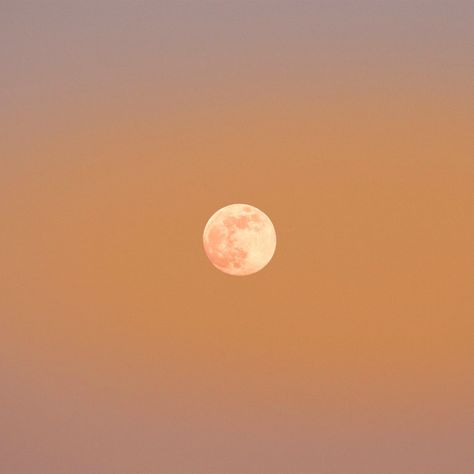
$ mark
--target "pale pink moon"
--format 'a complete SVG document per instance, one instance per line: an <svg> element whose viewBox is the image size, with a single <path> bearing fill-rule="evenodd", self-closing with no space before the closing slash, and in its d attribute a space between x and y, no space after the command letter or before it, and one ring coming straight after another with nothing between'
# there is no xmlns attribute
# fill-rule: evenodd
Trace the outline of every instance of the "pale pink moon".
<svg viewBox="0 0 474 474"><path fill-rule="evenodd" d="M220 209L211 216L204 229L203 242L205 251L209 259L216 268L228 274L241 276L255 273L267 265L272 258L276 247L276 235L274 227L269 217L263 212L257 208L246 204L232 204Z"/></svg>

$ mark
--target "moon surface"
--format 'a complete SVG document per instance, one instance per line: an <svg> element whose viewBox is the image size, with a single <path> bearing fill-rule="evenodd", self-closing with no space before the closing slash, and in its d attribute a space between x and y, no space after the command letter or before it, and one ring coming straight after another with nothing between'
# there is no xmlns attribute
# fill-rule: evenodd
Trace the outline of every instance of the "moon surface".
<svg viewBox="0 0 474 474"><path fill-rule="evenodd" d="M246 204L231 204L220 209L211 216L204 229L203 238L204 249L209 259L214 266L227 274L240 276L249 275L257 272L267 265L272 258L276 247L276 235L274 227L269 217L256 207Z"/></svg>

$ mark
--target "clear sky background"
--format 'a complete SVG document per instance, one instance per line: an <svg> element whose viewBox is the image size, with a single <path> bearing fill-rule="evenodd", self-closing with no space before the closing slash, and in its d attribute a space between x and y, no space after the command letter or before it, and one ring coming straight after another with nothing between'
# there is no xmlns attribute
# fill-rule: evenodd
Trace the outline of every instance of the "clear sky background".
<svg viewBox="0 0 474 474"><path fill-rule="evenodd" d="M474 9L470 1L107 1L1 1L0 13L0 473L13 474L471 474L474 470L472 450L474 267L473 33ZM238 279L219 272L206 260L201 239L205 222L216 209L233 202L246 202L263 209L273 220L278 236L277 252L268 267L253 276Z"/></svg>

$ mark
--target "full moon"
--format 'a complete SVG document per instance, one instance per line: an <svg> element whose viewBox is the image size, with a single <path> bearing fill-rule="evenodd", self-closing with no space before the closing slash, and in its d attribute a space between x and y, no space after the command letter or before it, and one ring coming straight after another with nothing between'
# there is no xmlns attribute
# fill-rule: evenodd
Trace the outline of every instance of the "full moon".
<svg viewBox="0 0 474 474"><path fill-rule="evenodd" d="M232 204L220 209L211 216L204 229L203 238L204 249L209 259L214 266L227 274L241 276L253 274L260 270L267 265L273 256L276 246L276 235L274 227L269 217L263 212L257 208L247 204Z"/></svg>

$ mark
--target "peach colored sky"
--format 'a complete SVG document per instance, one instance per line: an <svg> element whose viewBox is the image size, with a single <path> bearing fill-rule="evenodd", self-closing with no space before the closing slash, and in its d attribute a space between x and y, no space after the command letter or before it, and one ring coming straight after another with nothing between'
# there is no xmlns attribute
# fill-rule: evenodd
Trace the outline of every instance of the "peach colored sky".
<svg viewBox="0 0 474 474"><path fill-rule="evenodd" d="M302 2L3 2L0 8L0 55L2 75L0 131L0 263L0 473L20 474L470 474L474 469L470 446L471 428L474 299L472 290L473 220L472 78L473 9L469 2L382 2L376 1ZM202 230L212 212L231 202L248 202L268 212L277 230L278 248L272 263L259 274L235 279L213 269L202 250Z"/></svg>

